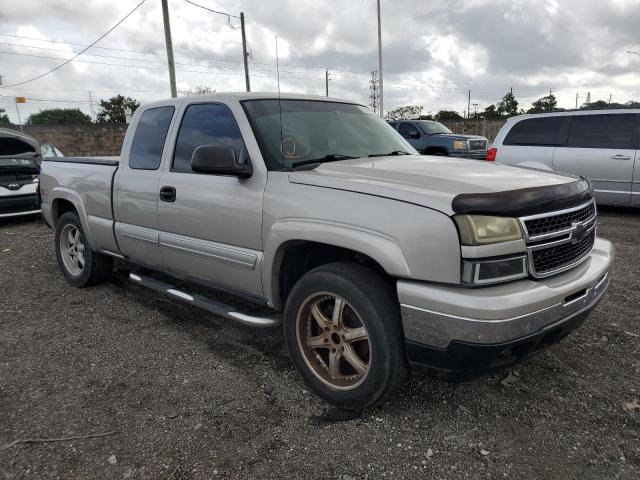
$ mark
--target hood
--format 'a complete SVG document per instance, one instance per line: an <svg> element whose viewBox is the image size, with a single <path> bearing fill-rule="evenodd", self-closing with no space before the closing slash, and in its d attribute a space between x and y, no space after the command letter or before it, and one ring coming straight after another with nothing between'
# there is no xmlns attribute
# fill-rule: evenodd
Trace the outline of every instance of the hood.
<svg viewBox="0 0 640 480"><path fill-rule="evenodd" d="M357 192L393 199L432 208L450 215L454 213L452 203L456 196L466 194L488 194L556 186L566 184L575 183L577 179L573 176L479 161L431 156L416 156L412 155L359 159L325 163L312 170L290 172L289 178L292 183L304 184Z"/></svg>
<svg viewBox="0 0 640 480"><path fill-rule="evenodd" d="M35 138L20 132L9 129L0 128L0 158L25 158L29 159L41 157L41 150L40 143Z"/></svg>

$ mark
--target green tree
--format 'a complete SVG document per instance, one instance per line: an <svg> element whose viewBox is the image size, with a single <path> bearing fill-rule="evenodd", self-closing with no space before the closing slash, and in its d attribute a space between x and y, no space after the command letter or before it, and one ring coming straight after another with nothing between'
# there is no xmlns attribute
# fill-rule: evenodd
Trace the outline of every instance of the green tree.
<svg viewBox="0 0 640 480"><path fill-rule="evenodd" d="M445 121L463 120L463 117L455 111L444 110L440 110L435 116L435 120L442 122Z"/></svg>
<svg viewBox="0 0 640 480"><path fill-rule="evenodd" d="M633 101L629 101L623 104L615 102L610 103L606 101L602 100L598 100L590 103L586 103L580 106L580 110L591 110L614 109L640 108L640 103Z"/></svg>
<svg viewBox="0 0 640 480"><path fill-rule="evenodd" d="M5 109L1 108L0 109L0 126L4 126L12 124L11 123Z"/></svg>
<svg viewBox="0 0 640 480"><path fill-rule="evenodd" d="M27 124L82 124L91 123L91 119L89 116L78 109L69 109L55 108L53 109L45 109L29 116L26 121Z"/></svg>
<svg viewBox="0 0 640 480"><path fill-rule="evenodd" d="M518 102L512 92L508 92L497 105L497 109L496 110L499 115L509 117L513 116L518 115Z"/></svg>
<svg viewBox="0 0 640 480"><path fill-rule="evenodd" d="M106 100L100 100L100 110L97 115L96 119L96 123L108 123L112 124L117 123L126 123L127 108L132 115L140 105L138 101L129 97L123 97L122 95L118 95Z"/></svg>
<svg viewBox="0 0 640 480"><path fill-rule="evenodd" d="M482 111L481 116L483 116L487 119L498 119L502 118L502 116L497 110L495 105L489 105L489 106L485 108L483 112Z"/></svg>
<svg viewBox="0 0 640 480"><path fill-rule="evenodd" d="M535 113L541 113L555 111L560 111L556 108L557 102L556 97L552 94L541 98L537 100L532 103L532 107L526 112L530 114Z"/></svg>
<svg viewBox="0 0 640 480"><path fill-rule="evenodd" d="M184 96L206 95L215 93L217 91L210 87L202 85L198 86L197 86L193 89L184 90L180 90L179 93Z"/></svg>
<svg viewBox="0 0 640 480"><path fill-rule="evenodd" d="M423 108L422 106L414 105L409 105L405 106L401 106L397 108L387 112L385 117L390 120L407 120L416 119L421 116Z"/></svg>

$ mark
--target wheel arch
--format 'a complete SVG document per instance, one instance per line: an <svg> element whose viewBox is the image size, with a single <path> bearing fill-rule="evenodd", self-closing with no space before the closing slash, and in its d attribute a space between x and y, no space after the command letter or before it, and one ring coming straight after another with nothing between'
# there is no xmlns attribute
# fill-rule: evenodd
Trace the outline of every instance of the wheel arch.
<svg viewBox="0 0 640 480"><path fill-rule="evenodd" d="M85 236L90 243L93 244L93 238L90 230L86 211L79 195L74 191L64 188L58 188L53 192L54 198L51 202L51 215L53 222L52 227L55 229L57 222L62 215L70 211L76 213L80 220Z"/></svg>
<svg viewBox="0 0 640 480"><path fill-rule="evenodd" d="M425 148L424 153L426 155L433 155L438 154L448 156L449 152L447 148L443 146L432 146Z"/></svg>
<svg viewBox="0 0 640 480"><path fill-rule="evenodd" d="M300 221L295 228L287 222L283 225L275 225L266 243L262 274L265 295L274 307L279 310L283 308L288 294L293 285L304 273L318 266L337 261L351 261L365 265L389 278L400 277L410 277L411 273L403 252L398 244L391 238L376 232L363 231L352 227L331 224ZM296 232L295 236L285 236L286 231Z"/></svg>

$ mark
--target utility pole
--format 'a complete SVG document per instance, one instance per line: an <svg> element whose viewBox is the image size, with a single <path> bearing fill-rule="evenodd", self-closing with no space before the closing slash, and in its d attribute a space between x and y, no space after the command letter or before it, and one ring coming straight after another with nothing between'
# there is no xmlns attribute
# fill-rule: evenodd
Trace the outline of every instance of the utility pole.
<svg viewBox="0 0 640 480"><path fill-rule="evenodd" d="M549 99L549 110L551 113L552 109L552 91L550 88Z"/></svg>
<svg viewBox="0 0 640 480"><path fill-rule="evenodd" d="M162 4L164 28L169 73L171 94L171 98L176 98L177 94L175 72L175 66L174 62L172 42L168 6L168 0L161 0Z"/></svg>
<svg viewBox="0 0 640 480"><path fill-rule="evenodd" d="M608 107L610 110L611 106L612 94L609 95Z"/></svg>
<svg viewBox="0 0 640 480"><path fill-rule="evenodd" d="M373 111L374 112L378 112L379 100L379 91L378 76L378 72L374 70L371 72L370 89L370 105Z"/></svg>
<svg viewBox="0 0 640 480"><path fill-rule="evenodd" d="M88 91L89 97L89 102L90 112L93 119L95 117L95 113L93 108L92 95L92 91L90 90Z"/></svg>
<svg viewBox="0 0 640 480"><path fill-rule="evenodd" d="M382 50L381 27L380 0L377 0L378 38L378 56L379 61L378 78L379 100L379 109L380 117L384 117L383 96L383 80L382 57Z"/></svg>
<svg viewBox="0 0 640 480"><path fill-rule="evenodd" d="M329 74L328 69L326 69L325 76L325 83L326 97L330 96L329 95Z"/></svg>
<svg viewBox="0 0 640 480"><path fill-rule="evenodd" d="M246 38L245 23L244 14L242 11L240 14L241 28L242 40L243 52L243 56L245 75L246 91L249 92L251 91L249 73L248 60L247 45Z"/></svg>
<svg viewBox="0 0 640 480"><path fill-rule="evenodd" d="M576 95L575 109L577 110L578 108L578 104L579 92L577 92Z"/></svg>
<svg viewBox="0 0 640 480"><path fill-rule="evenodd" d="M467 119L471 118L470 117L470 113L471 99L471 91L469 88L468 95L468 102L467 115Z"/></svg>
<svg viewBox="0 0 640 480"><path fill-rule="evenodd" d="M21 120L18 104L20 103L24 103L24 98L21 98L19 102L19 97L16 97L14 98L15 102L16 110L19 124L21 132L25 133L24 132L23 127Z"/></svg>

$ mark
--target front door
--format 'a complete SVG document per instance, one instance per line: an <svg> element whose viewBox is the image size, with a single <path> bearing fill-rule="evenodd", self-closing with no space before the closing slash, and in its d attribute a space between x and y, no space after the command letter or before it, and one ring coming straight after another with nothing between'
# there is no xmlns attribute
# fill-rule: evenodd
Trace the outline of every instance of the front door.
<svg viewBox="0 0 640 480"><path fill-rule="evenodd" d="M417 126L412 123L404 122L399 125L398 131L415 149L422 153L424 149L423 144L422 135L418 129Z"/></svg>
<svg viewBox="0 0 640 480"><path fill-rule="evenodd" d="M143 112L138 121L129 127L134 129L134 136L130 145L125 145L123 152L124 158L128 158L128 162L120 167L114 181L114 217L117 221L115 225L115 233L119 248L133 262L156 268L162 267L162 257L159 245L158 218L158 186L162 172L160 168L168 132L175 110L174 106L168 105L148 109Z"/></svg>
<svg viewBox="0 0 640 480"><path fill-rule="evenodd" d="M637 131L637 114L591 114L572 116L566 147L559 147L555 149L553 164L555 170L585 177L592 181L597 200L608 203L629 203L631 198L634 163L636 159Z"/></svg>
<svg viewBox="0 0 640 480"><path fill-rule="evenodd" d="M160 197L158 208L161 249L166 266L169 270L200 281L222 287L262 295L260 268L262 257L261 227L262 223L262 201L266 178L262 173L255 173L252 177L243 179L233 176L194 173L191 168L191 158L194 150L201 145L229 146L234 148L237 158L250 162L247 150L234 116L228 106L220 103L193 103L186 107L178 132L172 158L160 180L159 191L165 192Z"/></svg>

